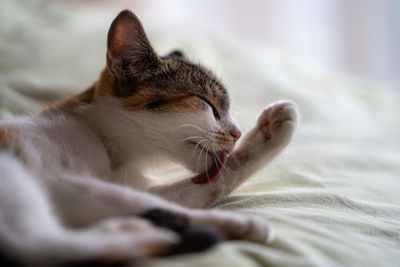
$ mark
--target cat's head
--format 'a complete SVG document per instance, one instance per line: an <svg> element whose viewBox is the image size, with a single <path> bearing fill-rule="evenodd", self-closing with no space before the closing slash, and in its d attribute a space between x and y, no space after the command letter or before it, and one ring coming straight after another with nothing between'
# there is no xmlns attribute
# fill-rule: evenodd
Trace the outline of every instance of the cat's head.
<svg viewBox="0 0 400 267"><path fill-rule="evenodd" d="M116 100L124 111L131 116L133 122L131 126L142 133L141 137L148 150L158 153L165 153L170 157L182 163L191 170L197 172L207 170L206 175L214 175L210 169L221 168L225 160L225 155L231 151L241 134L237 124L230 115L230 99L227 91L223 84L209 71L203 67L191 62L178 51L173 52L165 56L159 56L152 47L139 20L132 12L125 10L118 15L113 22L108 33L107 66L98 83L97 94L110 97Z"/></svg>

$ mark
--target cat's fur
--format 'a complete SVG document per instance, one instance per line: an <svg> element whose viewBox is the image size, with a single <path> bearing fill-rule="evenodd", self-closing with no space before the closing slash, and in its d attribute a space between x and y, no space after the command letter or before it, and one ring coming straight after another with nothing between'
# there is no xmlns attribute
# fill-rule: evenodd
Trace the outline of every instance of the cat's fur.
<svg viewBox="0 0 400 267"><path fill-rule="evenodd" d="M129 11L122 11L111 25L108 37L107 65L94 85L81 94L54 104L34 116L0 122L0 253L21 264L38 266L53 265L67 262L96 259L120 260L164 254L170 246L180 242L180 236L165 227L157 227L138 216L156 208L187 218L190 225L212 225L230 238L261 242L272 240L272 229L267 220L261 217L216 210L201 210L214 204L231 192L259 168L275 157L290 141L297 122L297 108L292 102L284 101L269 105L261 114L254 128L246 134L238 147L233 149L236 141L240 136L240 130L230 114L229 96L223 84L208 70L187 60L179 51L160 58L151 46L137 17ZM162 164L166 159L178 162L193 172L204 174L171 184L156 184L145 176L146 169ZM209 181L203 179L211 173L217 174Z"/></svg>

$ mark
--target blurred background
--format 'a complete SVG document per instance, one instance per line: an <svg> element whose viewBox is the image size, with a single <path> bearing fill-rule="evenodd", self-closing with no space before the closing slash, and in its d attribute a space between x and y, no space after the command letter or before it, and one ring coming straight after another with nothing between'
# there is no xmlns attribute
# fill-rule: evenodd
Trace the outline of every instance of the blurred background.
<svg viewBox="0 0 400 267"><path fill-rule="evenodd" d="M302 60L330 70L354 75L362 79L372 80L389 85L399 91L400 74L400 1L394 0L278 0L205 0L201 1L189 0L129 0L97 1L71 1L75 4L85 6L89 8L103 6L116 12L124 8L130 8L142 18L144 23L150 22L167 31L171 29L171 25L196 31L206 31L221 36L233 36L244 41L254 43L274 49ZM60 1L71 3L70 0Z"/></svg>
<svg viewBox="0 0 400 267"><path fill-rule="evenodd" d="M389 127L396 124L400 125L396 102L400 94L400 0L249 0L245 1L233 0L67 0L0 0L0 117L37 111L50 102L78 92L92 84L105 64L106 36L111 22L122 9L128 8L135 12L142 22L149 37L157 52L164 54L176 48L182 49L191 61L203 64L216 73L230 90L237 105L237 117L244 129L251 126L255 117L254 112L262 109L266 103L281 99L292 99L302 107L303 120L302 129L317 135L325 131L336 136L340 133L347 135L350 127L355 137L373 135L381 131L390 133Z"/></svg>

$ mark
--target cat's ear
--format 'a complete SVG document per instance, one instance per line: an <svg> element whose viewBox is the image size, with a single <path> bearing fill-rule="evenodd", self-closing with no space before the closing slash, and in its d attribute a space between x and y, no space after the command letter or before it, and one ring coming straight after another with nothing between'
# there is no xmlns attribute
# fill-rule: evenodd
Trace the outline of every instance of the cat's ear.
<svg viewBox="0 0 400 267"><path fill-rule="evenodd" d="M107 67L115 76L120 78L127 76L138 78L145 77L154 72L160 67L160 59L152 47L146 35L139 19L129 10L124 10L115 18L111 25L108 33L107 46Z"/></svg>

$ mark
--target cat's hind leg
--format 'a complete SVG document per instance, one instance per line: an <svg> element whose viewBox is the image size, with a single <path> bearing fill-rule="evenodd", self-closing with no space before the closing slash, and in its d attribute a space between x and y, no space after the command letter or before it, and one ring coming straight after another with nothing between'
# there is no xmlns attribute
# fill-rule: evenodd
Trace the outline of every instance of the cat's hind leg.
<svg viewBox="0 0 400 267"><path fill-rule="evenodd" d="M179 241L177 235L170 231L154 227L145 220L137 218L121 218L107 220L96 225L82 230L68 230L61 225L56 217L44 190L28 172L18 158L4 150L0 150L0 253L2 260L6 259L7 261L28 266L54 266L60 264L94 260L115 261L125 260L138 257L153 256L162 253L168 248Z"/></svg>
<svg viewBox="0 0 400 267"><path fill-rule="evenodd" d="M21 263L35 262L36 252L43 244L47 242L45 237L52 238L56 238L61 232L61 228L55 218L52 214L50 205L40 187L26 171L21 162L8 151L0 149L0 184L0 246L2 256L14 260L22 261Z"/></svg>

